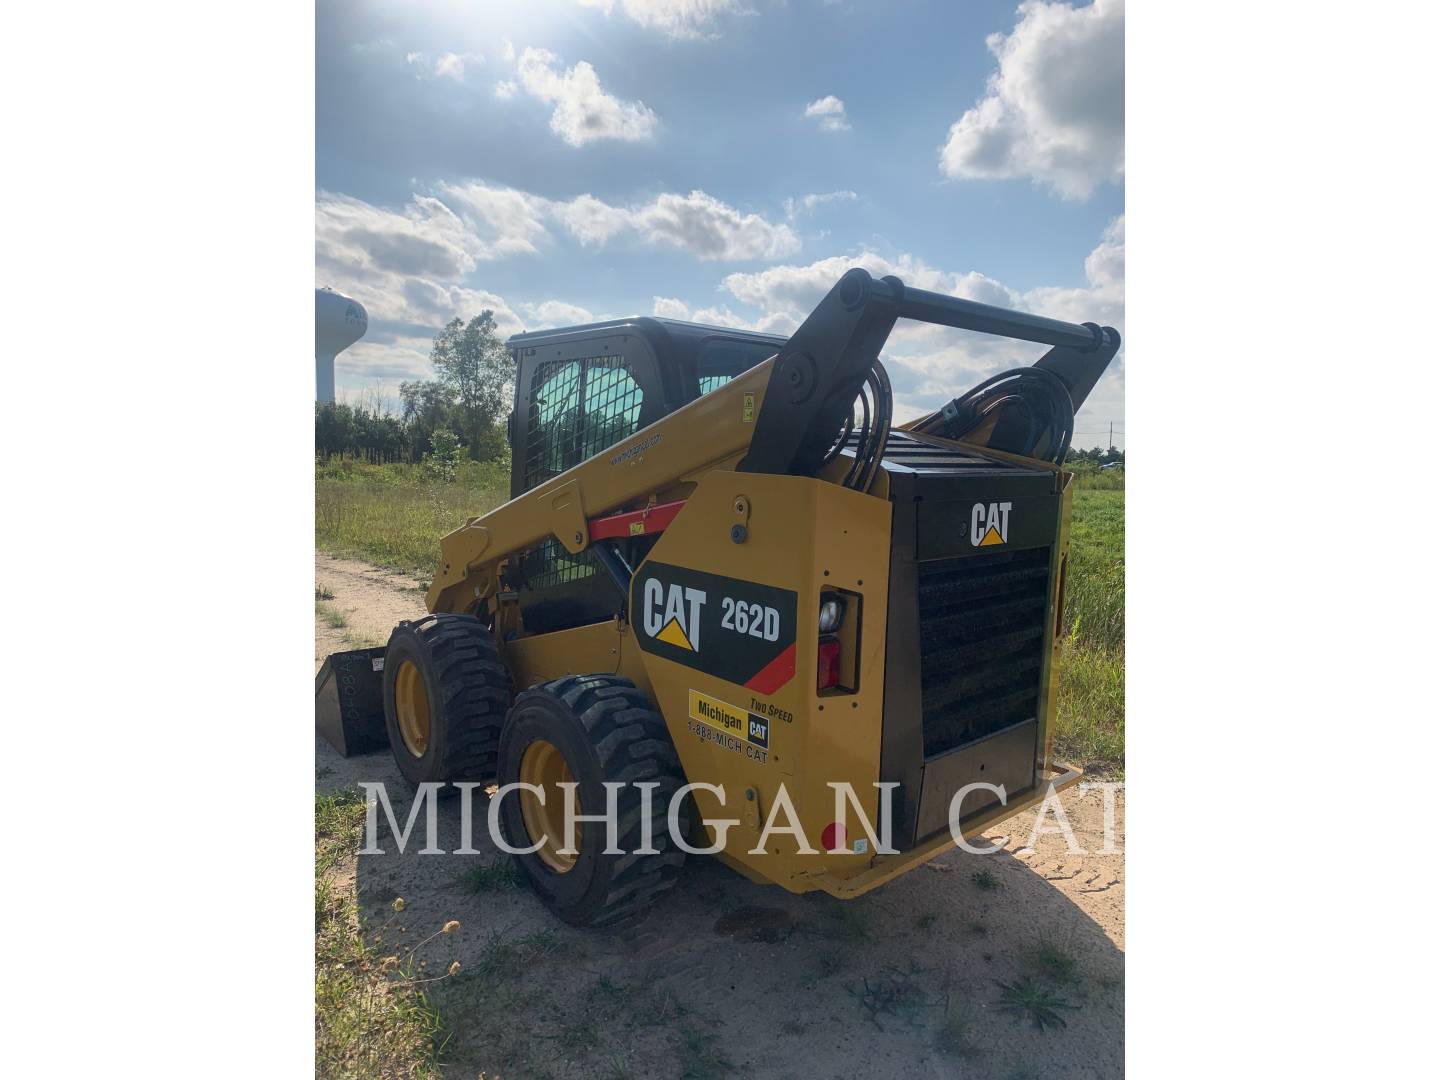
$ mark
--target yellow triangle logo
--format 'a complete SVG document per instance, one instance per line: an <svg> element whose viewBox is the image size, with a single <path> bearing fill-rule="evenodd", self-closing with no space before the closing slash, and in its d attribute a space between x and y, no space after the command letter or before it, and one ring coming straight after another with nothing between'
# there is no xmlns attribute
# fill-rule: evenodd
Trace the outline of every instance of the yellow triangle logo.
<svg viewBox="0 0 1440 1080"><path fill-rule="evenodd" d="M656 636L656 640L663 641L674 646L690 651L694 651L693 647L686 636L678 621L673 616Z"/></svg>
<svg viewBox="0 0 1440 1080"><path fill-rule="evenodd" d="M978 546L990 546L1003 544L1004 542L995 528L992 525L988 530Z"/></svg>

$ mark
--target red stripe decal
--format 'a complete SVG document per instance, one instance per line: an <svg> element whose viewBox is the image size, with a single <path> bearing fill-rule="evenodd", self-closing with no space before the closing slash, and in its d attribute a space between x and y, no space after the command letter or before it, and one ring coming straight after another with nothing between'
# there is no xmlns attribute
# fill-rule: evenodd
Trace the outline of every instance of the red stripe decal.
<svg viewBox="0 0 1440 1080"><path fill-rule="evenodd" d="M593 518L588 521L589 539L621 539L633 536L657 534L665 530L686 503L681 500L647 507L640 510L620 513L603 517Z"/></svg>
<svg viewBox="0 0 1440 1080"><path fill-rule="evenodd" d="M796 668L796 646L793 642L745 684L747 688L762 694L772 694L783 686L794 676Z"/></svg>

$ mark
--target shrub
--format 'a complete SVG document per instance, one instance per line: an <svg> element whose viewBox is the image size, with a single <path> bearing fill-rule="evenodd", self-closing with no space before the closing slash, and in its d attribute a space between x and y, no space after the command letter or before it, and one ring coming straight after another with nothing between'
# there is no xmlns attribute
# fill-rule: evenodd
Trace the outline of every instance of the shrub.
<svg viewBox="0 0 1440 1080"><path fill-rule="evenodd" d="M434 430L430 437L431 451L425 455L422 464L427 476L438 482L447 483L453 482L465 453L465 446L455 434L447 428L440 427Z"/></svg>

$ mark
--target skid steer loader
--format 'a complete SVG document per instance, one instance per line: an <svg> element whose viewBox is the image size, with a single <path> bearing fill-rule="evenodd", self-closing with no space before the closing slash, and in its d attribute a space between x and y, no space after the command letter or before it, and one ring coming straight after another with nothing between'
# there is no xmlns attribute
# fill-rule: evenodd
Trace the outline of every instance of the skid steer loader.
<svg viewBox="0 0 1440 1080"><path fill-rule="evenodd" d="M1077 410L1119 348L1119 334L926 292L850 269L789 338L644 317L516 335L510 342L516 373L511 501L444 536L424 618L397 626L383 656L383 701L389 740L400 770L411 783L498 780L502 832L535 892L564 920L595 926L637 915L675 882L687 850L708 844L726 864L753 880L849 899L895 877L1081 776L1051 756L1072 477L1061 468ZM1035 364L990 379L930 415L892 428L892 393L880 354L899 318L1050 345ZM688 833L667 828L671 804L684 808Z"/></svg>

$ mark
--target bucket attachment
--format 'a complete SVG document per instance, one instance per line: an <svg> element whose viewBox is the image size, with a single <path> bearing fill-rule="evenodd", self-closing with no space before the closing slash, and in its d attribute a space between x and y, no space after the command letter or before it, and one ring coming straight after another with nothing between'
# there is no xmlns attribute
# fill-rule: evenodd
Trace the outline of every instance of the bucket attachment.
<svg viewBox="0 0 1440 1080"><path fill-rule="evenodd" d="M327 657L316 677L315 717L316 729L344 758L389 748L383 705L383 671L386 650L384 646L336 653Z"/></svg>

